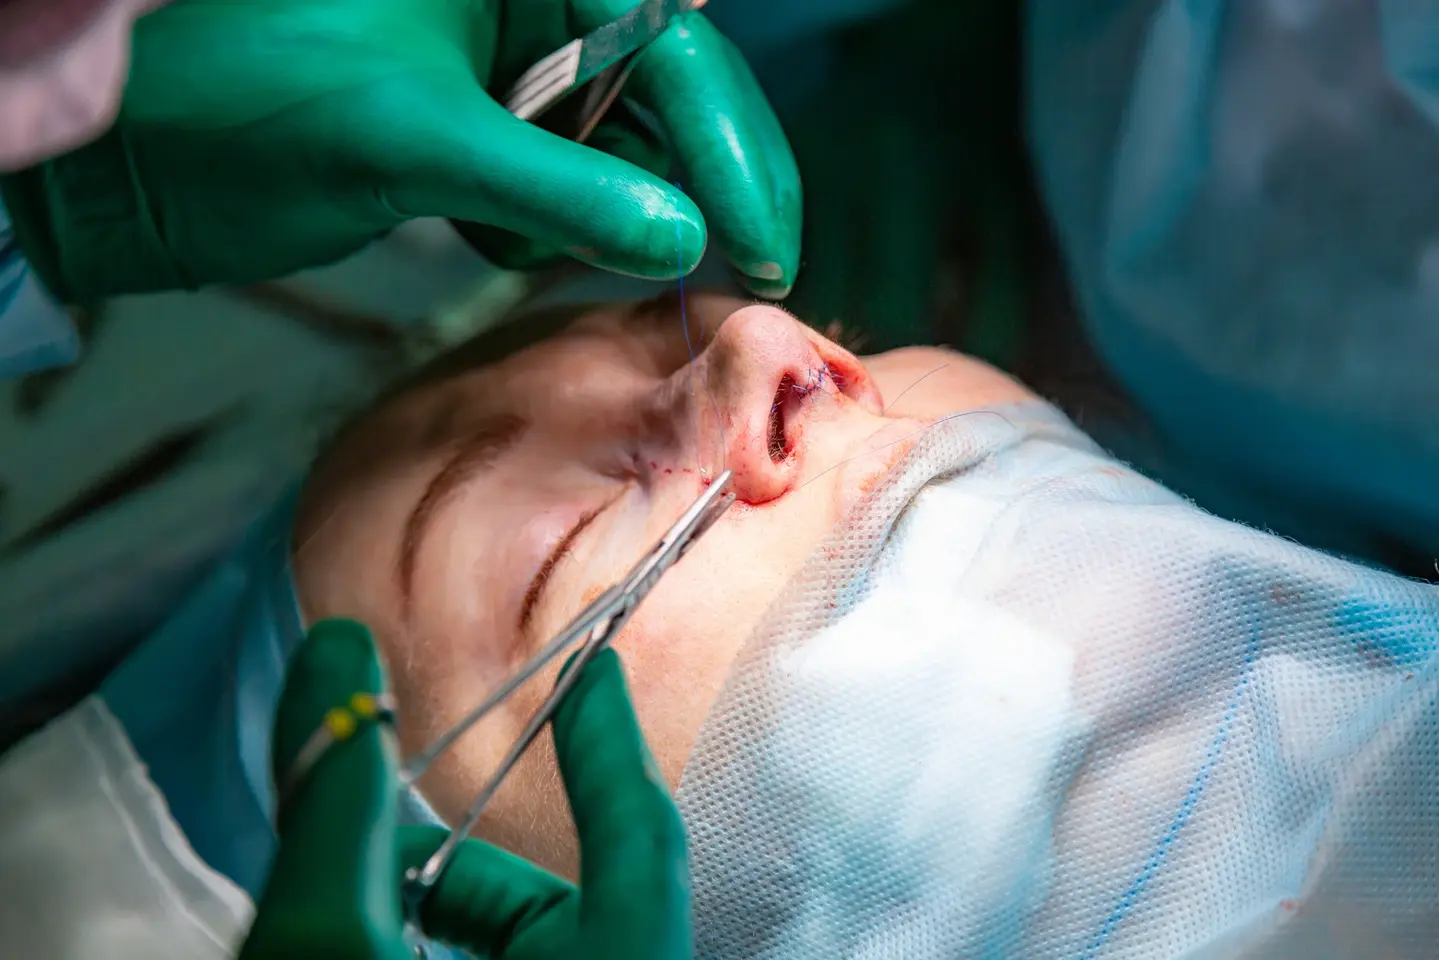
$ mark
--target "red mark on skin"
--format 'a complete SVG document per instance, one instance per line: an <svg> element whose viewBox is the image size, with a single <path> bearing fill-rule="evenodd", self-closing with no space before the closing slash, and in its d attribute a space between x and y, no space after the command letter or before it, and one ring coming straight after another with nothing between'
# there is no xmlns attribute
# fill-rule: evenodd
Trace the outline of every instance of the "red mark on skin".
<svg viewBox="0 0 1439 960"><path fill-rule="evenodd" d="M1288 912L1297 912L1301 905L1300 901L1286 899L1280 901L1281 908Z"/></svg>
<svg viewBox="0 0 1439 960"><path fill-rule="evenodd" d="M887 471L876 471L861 478L857 485L858 491L861 495L868 495L887 474Z"/></svg>
<svg viewBox="0 0 1439 960"><path fill-rule="evenodd" d="M673 473L673 469L668 467L664 468L664 474L669 475Z"/></svg>
<svg viewBox="0 0 1439 960"><path fill-rule="evenodd" d="M1413 679L1415 675L1412 673L1407 674L1403 677L1403 681L1407 682Z"/></svg>
<svg viewBox="0 0 1439 960"><path fill-rule="evenodd" d="M742 499L737 499L733 508L738 508L742 507L749 511L756 511L766 509L778 505L784 496L790 491L788 487L776 496L766 500L757 502Z"/></svg>
<svg viewBox="0 0 1439 960"><path fill-rule="evenodd" d="M658 470L660 465L655 461L651 460L649 463L649 467L653 470Z"/></svg>
<svg viewBox="0 0 1439 960"><path fill-rule="evenodd" d="M735 517L742 517L768 508L778 503L778 498L757 503L737 498L729 510Z"/></svg>
<svg viewBox="0 0 1439 960"><path fill-rule="evenodd" d="M784 459L788 459L803 440L806 432L806 423L799 423L787 427L785 432Z"/></svg>

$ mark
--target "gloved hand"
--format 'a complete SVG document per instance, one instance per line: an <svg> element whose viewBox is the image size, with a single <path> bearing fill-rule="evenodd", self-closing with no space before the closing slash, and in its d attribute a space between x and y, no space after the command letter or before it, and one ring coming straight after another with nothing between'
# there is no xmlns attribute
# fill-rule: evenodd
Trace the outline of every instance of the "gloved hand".
<svg viewBox="0 0 1439 960"><path fill-rule="evenodd" d="M676 960L692 956L688 877L683 826L645 746L628 697L618 656L607 650L593 660L554 718L556 754L578 828L582 867L580 889L480 840L467 840L421 909L425 935L497 960L615 959ZM397 750L384 724L361 722L351 737L333 745L290 796L281 813L279 849L241 958L364 958L414 960L404 944L400 884L405 868L421 865L446 837L439 828L397 827ZM275 727L275 771L280 783L308 738L335 706L351 704L356 693L377 696L385 682L368 630L352 621L329 621L317 624L291 666Z"/></svg>
<svg viewBox="0 0 1439 960"><path fill-rule="evenodd" d="M86 302L114 294L264 280L344 258L411 217L440 216L483 224L517 235L495 245L533 260L553 250L620 273L665 280L691 271L706 247L706 217L725 255L759 295L783 297L798 270L801 195L797 169L777 120L735 48L699 13L687 13L644 51L624 93L656 116L683 172L684 193L628 160L656 168L665 164L628 116L600 128L590 142L627 160L555 136L511 116L496 101L533 62L633 7L631 0L181 0L145 17L135 27L132 71L116 126L93 145L4 179L0 187L24 252L50 290L66 302Z"/></svg>

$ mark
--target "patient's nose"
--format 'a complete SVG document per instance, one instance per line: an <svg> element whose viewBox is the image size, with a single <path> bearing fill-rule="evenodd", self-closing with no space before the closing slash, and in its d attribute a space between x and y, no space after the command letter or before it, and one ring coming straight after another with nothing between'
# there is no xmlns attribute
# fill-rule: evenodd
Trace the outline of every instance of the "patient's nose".
<svg viewBox="0 0 1439 960"><path fill-rule="evenodd" d="M722 466L733 471L733 489L740 500L753 504L767 502L784 494L797 478L802 452L799 448L805 403L818 402L818 391L834 392L833 384L824 383L827 368L812 340L794 319L773 307L751 306L732 313L721 326L708 348L699 372L712 399L725 462Z"/></svg>

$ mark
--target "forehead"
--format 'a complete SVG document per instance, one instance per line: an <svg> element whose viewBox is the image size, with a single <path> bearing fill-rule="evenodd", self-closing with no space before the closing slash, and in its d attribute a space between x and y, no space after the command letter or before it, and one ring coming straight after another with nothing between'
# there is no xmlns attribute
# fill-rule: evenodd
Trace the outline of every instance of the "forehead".
<svg viewBox="0 0 1439 960"><path fill-rule="evenodd" d="M698 348L701 331L711 331L744 301L721 295L700 294L687 298L683 319L678 295L674 291L646 301L576 305L539 310L514 319L499 330L481 336L445 356L410 380L357 425L362 433L388 435L390 444L403 435L413 442L402 444L409 449L440 446L484 416L525 410L543 397L566 393L615 375L624 365L639 369L652 366L662 353L681 363ZM365 430L364 421L379 429Z"/></svg>
<svg viewBox="0 0 1439 960"><path fill-rule="evenodd" d="M406 399L417 407L415 416L444 419L446 411L522 412L540 398L567 390L594 378L614 374L617 364L641 361L648 345L658 331L652 324L649 329L629 318L630 304L582 308L540 338L502 356L492 357L415 386ZM519 318L514 323L530 324L531 318Z"/></svg>
<svg viewBox="0 0 1439 960"><path fill-rule="evenodd" d="M670 291L648 300L556 307L536 311L514 319L493 334L483 335L441 361L434 370L420 376L411 388L400 392L405 399L461 391L477 401L503 405L508 394L502 382L566 372L570 377L583 376L582 364L631 359L641 363L654 357L653 350L673 351L677 359L684 360L731 312L745 305L745 301L725 295L701 293L682 299L677 291Z"/></svg>

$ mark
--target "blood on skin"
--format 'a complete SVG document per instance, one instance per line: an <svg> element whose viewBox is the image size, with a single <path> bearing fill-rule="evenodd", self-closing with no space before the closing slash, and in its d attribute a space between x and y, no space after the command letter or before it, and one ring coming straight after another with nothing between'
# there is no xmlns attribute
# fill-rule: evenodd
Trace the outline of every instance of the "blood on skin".
<svg viewBox="0 0 1439 960"><path fill-rule="evenodd" d="M873 490L880 480L886 476L885 471L878 471L862 477L858 484L858 492L862 495L867 495Z"/></svg>

